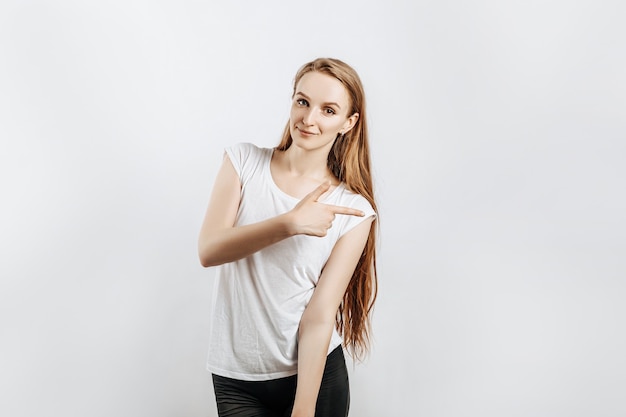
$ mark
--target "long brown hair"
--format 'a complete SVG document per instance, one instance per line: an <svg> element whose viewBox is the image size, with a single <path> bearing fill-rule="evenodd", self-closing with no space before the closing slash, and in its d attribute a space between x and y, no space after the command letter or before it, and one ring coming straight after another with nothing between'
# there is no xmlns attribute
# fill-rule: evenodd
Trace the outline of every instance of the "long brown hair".
<svg viewBox="0 0 626 417"><path fill-rule="evenodd" d="M359 113L355 126L342 137L338 135L328 156L328 168L350 190L361 195L368 200L374 210L378 213L374 197L370 158L364 89L356 71L344 62L330 58L319 58L302 66L296 74L293 93L303 75L315 71L334 77L344 85L350 97L351 109L347 116ZM371 227L365 247L345 293L337 314L336 325L337 329L343 336L345 345L356 359L362 359L367 352L370 344L371 320L371 312L377 296L376 247L377 222L375 218ZM288 122L277 150L283 151L289 148L292 142L290 127Z"/></svg>

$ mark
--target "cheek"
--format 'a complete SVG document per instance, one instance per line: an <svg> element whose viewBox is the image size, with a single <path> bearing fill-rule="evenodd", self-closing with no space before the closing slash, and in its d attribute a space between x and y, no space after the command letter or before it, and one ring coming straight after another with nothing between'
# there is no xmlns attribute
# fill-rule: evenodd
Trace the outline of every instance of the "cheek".
<svg viewBox="0 0 626 417"><path fill-rule="evenodd" d="M290 113L290 118L291 122L295 123L296 122L301 118L302 118L302 111L299 109L295 107L292 107Z"/></svg>
<svg viewBox="0 0 626 417"><path fill-rule="evenodd" d="M332 132L338 131L341 130L345 121L336 118L332 118L325 121L324 126L325 130Z"/></svg>

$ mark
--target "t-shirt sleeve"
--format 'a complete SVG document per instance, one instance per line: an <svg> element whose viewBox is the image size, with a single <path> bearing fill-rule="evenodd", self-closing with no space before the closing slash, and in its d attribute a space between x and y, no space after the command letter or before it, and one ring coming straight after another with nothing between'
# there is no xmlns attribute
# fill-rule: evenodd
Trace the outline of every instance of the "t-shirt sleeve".
<svg viewBox="0 0 626 417"><path fill-rule="evenodd" d="M342 215L343 219L342 220L341 230L339 236L340 237L367 219L372 217L375 219L377 216L370 203L365 198L360 195L355 194L351 200L347 203L342 205L360 210L366 214L363 217L350 215Z"/></svg>
<svg viewBox="0 0 626 417"><path fill-rule="evenodd" d="M224 149L241 181L242 186L245 186L258 164L260 149L251 143L240 143L226 148Z"/></svg>

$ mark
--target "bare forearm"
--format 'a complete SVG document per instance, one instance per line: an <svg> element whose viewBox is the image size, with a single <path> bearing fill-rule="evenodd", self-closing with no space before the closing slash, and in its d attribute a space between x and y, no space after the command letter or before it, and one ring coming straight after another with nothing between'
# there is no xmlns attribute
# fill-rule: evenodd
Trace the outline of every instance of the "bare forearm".
<svg viewBox="0 0 626 417"><path fill-rule="evenodd" d="M363 212L352 208L318 203L317 199L330 187L330 182L322 184L304 198L291 210L285 213L258 223L242 226L233 226L240 201L239 183L233 168L227 169L229 165L225 166L222 178L218 177L216 188L209 204L198 242L198 251L201 264L206 267L223 264L244 258L266 247L289 237L300 234L320 237L325 236L337 214L363 216Z"/></svg>
<svg viewBox="0 0 626 417"><path fill-rule="evenodd" d="M330 322L315 321L311 323L302 323L300 329L298 347L298 373L297 388L292 417L313 417L316 403L326 362L326 357L334 323Z"/></svg>
<svg viewBox="0 0 626 417"><path fill-rule="evenodd" d="M275 217L258 223L242 226L232 227L211 231L200 236L198 247L201 263L204 267L219 265L241 259L277 242L294 235L286 214Z"/></svg>

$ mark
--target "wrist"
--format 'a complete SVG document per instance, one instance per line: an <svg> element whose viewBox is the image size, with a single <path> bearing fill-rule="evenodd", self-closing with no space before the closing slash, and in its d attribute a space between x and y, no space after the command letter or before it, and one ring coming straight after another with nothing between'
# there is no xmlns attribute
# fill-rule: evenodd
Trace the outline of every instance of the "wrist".
<svg viewBox="0 0 626 417"><path fill-rule="evenodd" d="M283 214L278 217L279 222L279 226L284 233L289 237L296 236L294 235L300 234L296 228L296 224L292 219L290 212L288 212Z"/></svg>

